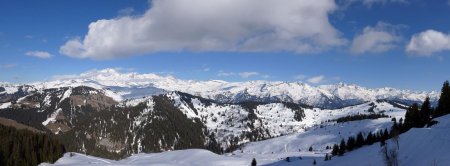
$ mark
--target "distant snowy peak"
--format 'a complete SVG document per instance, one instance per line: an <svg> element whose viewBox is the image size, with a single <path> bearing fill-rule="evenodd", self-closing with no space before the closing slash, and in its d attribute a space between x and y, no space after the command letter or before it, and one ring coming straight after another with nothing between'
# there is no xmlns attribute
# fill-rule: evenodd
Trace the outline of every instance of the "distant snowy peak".
<svg viewBox="0 0 450 166"><path fill-rule="evenodd" d="M264 102L285 101L305 104L318 107L331 108L343 107L369 101L373 101L379 99L384 99L393 100L409 104L413 102L421 102L428 96L435 102L438 98L438 93L434 92L417 92L406 90L400 90L392 88L383 88L371 89L352 84L348 84L340 83L332 85L328 85L312 86L305 83L299 82L265 81L228 82L219 80L198 81L177 79L172 76L163 76L155 74L142 74L134 72L124 72L118 69L110 69L94 70L77 75L56 76L54 81L33 83L32 85L38 89L43 89L61 87L89 86L94 88L111 90L115 94L122 96L123 99L140 97L163 93L169 91L180 91L225 103L235 103L250 100Z"/></svg>
<svg viewBox="0 0 450 166"><path fill-rule="evenodd" d="M95 82L101 85L106 86L132 87L133 86L146 86L151 85L155 82L176 82L175 78L171 76L162 76L154 74L141 74L134 72L130 72L124 73L117 69L107 68L109 69L97 70L93 70L77 75L70 75L56 76L54 81L58 81L62 83L69 81L76 82L81 82L85 81L90 82Z"/></svg>
<svg viewBox="0 0 450 166"><path fill-rule="evenodd" d="M352 84L339 83L335 85L322 85L317 87L322 89L342 99L351 99L358 98L366 100L386 99L395 98L409 100L414 100L419 101L423 100L428 96L433 99L437 99L439 93L433 92L435 91L429 92L419 92L407 90L400 90L392 88L387 87L383 88L378 88L372 89L366 88Z"/></svg>

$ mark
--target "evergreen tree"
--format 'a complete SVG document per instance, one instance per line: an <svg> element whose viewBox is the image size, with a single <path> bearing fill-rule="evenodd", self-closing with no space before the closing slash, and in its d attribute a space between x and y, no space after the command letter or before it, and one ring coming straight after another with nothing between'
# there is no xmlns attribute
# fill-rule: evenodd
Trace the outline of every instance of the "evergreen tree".
<svg viewBox="0 0 450 166"><path fill-rule="evenodd" d="M383 130L379 130L378 132L376 141L380 141L383 140L384 136L383 138L384 133L383 135Z"/></svg>
<svg viewBox="0 0 450 166"><path fill-rule="evenodd" d="M343 138L340 143L339 150L339 154L338 155L342 156L345 152L346 148L347 150L346 144Z"/></svg>
<svg viewBox="0 0 450 166"><path fill-rule="evenodd" d="M438 117L450 113L450 91L449 80L445 81L441 90L441 94L438 103L438 105L434 114L434 117Z"/></svg>
<svg viewBox="0 0 450 166"><path fill-rule="evenodd" d="M48 162L52 163L61 157L65 151L65 147L58 141L44 134L36 133L26 130L18 130L12 127L0 125L0 165L4 166L15 165L37 165L42 162Z"/></svg>
<svg viewBox="0 0 450 166"><path fill-rule="evenodd" d="M382 140L387 140L389 137L389 133L387 129L385 127L384 133L383 131L383 136Z"/></svg>
<svg viewBox="0 0 450 166"><path fill-rule="evenodd" d="M430 120L431 108L430 98L428 97L427 96L424 102L421 107L420 113L421 119L421 125L422 127L427 124Z"/></svg>
<svg viewBox="0 0 450 166"><path fill-rule="evenodd" d="M413 127L419 128L423 126L419 126L421 125L421 120L419 107L420 106L416 103L412 105L413 119L412 118L413 122Z"/></svg>
<svg viewBox="0 0 450 166"><path fill-rule="evenodd" d="M365 142L363 134L360 132L359 132L356 139L356 147L358 148L364 145L364 141Z"/></svg>
<svg viewBox="0 0 450 166"><path fill-rule="evenodd" d="M367 145L372 145L374 141L373 135L372 132L369 132L369 134L367 136L364 144Z"/></svg>
<svg viewBox="0 0 450 166"><path fill-rule="evenodd" d="M413 105L409 107L405 115L405 124L404 124L407 129L414 127L422 127L420 126L421 122L421 119L420 114L419 107L417 103L414 103Z"/></svg>
<svg viewBox="0 0 450 166"><path fill-rule="evenodd" d="M382 139L381 141L380 139L380 147L384 146L386 143L384 142L386 141Z"/></svg>
<svg viewBox="0 0 450 166"><path fill-rule="evenodd" d="M404 128L403 118L400 118L398 126L398 129L401 133L405 132L405 126Z"/></svg>
<svg viewBox="0 0 450 166"><path fill-rule="evenodd" d="M251 163L251 166L257 166L257 163L255 158L254 157Z"/></svg>
<svg viewBox="0 0 450 166"><path fill-rule="evenodd" d="M313 150L312 146L310 146L309 151L312 152Z"/></svg>
<svg viewBox="0 0 450 166"><path fill-rule="evenodd" d="M391 129L390 133L389 138L391 138L399 134L400 134L401 131L399 125L396 124L398 123L394 123Z"/></svg>
<svg viewBox="0 0 450 166"><path fill-rule="evenodd" d="M347 149L348 151L352 151L355 147L355 141L354 136L353 138L352 136L348 138L347 143Z"/></svg>
<svg viewBox="0 0 450 166"><path fill-rule="evenodd" d="M336 144L334 144L332 152L332 155L335 156L339 154L339 146Z"/></svg>

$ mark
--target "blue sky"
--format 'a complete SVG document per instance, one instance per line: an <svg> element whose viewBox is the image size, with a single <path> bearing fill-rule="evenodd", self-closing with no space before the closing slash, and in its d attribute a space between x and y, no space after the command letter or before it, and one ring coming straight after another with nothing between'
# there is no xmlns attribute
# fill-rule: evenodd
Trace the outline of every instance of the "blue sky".
<svg viewBox="0 0 450 166"><path fill-rule="evenodd" d="M155 1L151 2L144 0L122 1L99 0L95 1L79 0L51 0L35 1L16 0L1 2L0 9L0 81L21 83L25 82L49 80L55 75L78 74L92 69L115 68L142 73L170 74L178 78L200 80L219 79L229 81L259 80L296 81L308 82L314 85L340 82L353 83L368 87L391 87L416 90L439 90L441 83L450 78L450 19L450 2L446 0L383 0L377 1L363 0L359 1L351 0L325 1L321 4L311 0L281 1L266 0L253 7L254 0L219 5L203 0L194 0L189 3L179 3L180 0ZM307 11L293 14L289 11ZM207 10L219 6L218 10ZM145 21L150 21L153 25L147 25ZM133 25L131 30L126 26ZM98 23L90 27L90 23ZM103 22L107 26L99 26Z"/></svg>

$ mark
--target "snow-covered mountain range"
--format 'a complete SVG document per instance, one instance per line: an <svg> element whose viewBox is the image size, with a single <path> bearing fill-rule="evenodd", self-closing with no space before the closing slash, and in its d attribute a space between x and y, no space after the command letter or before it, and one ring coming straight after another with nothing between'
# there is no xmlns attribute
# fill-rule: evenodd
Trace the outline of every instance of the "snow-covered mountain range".
<svg viewBox="0 0 450 166"><path fill-rule="evenodd" d="M230 82L216 80L204 81L183 80L172 77L153 74L125 73L115 69L106 69L87 72L79 75L61 76L54 80L27 84L0 83L0 117L7 118L51 134L62 141L68 150L111 159L120 159L138 153L159 152L193 148L207 149L217 153L225 153L246 158L258 157L275 154L268 159L282 158L295 153L300 149L307 149L309 145L318 148L320 153L329 151L325 146L330 146L341 139L359 132L377 131L391 126L391 117L403 118L408 105L415 102L422 102L428 95L434 103L438 98L437 92L419 92L389 88L370 89L355 85L341 83L333 85L312 86L301 82L278 82L264 81ZM377 119L340 124L336 122L338 118L355 116L359 115L378 115ZM308 153L305 155L322 156Z"/></svg>
<svg viewBox="0 0 450 166"><path fill-rule="evenodd" d="M352 84L341 83L329 85L312 86L308 84L300 82L260 81L234 82L229 82L218 80L201 81L177 79L172 76L163 76L155 74L141 74L134 72L122 72L116 69L104 69L102 70L95 70L76 75L61 76L57 77L52 81L32 83L30 85L37 89L41 89L63 87L74 87L82 85L111 91L110 96L117 100L135 98L163 93L169 91L179 91L224 103L237 103L249 100L263 102L275 102L279 101L290 102L324 108L339 108L351 105L359 104L380 99L384 99L409 104L416 102L422 102L428 95L432 101L436 101L439 94L435 92L419 92L407 90L401 90L387 87L373 89L367 88ZM11 91L11 87L7 90Z"/></svg>

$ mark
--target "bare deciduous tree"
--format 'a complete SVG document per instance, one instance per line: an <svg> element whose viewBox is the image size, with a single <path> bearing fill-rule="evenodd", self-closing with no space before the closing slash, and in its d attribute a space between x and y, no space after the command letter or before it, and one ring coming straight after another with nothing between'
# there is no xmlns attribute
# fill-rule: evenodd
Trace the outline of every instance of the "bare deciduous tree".
<svg viewBox="0 0 450 166"><path fill-rule="evenodd" d="M381 152L381 153L383 157L384 161L386 165L387 166L397 166L399 165L398 158L398 150L395 148L389 148L388 144L387 143L382 147Z"/></svg>

